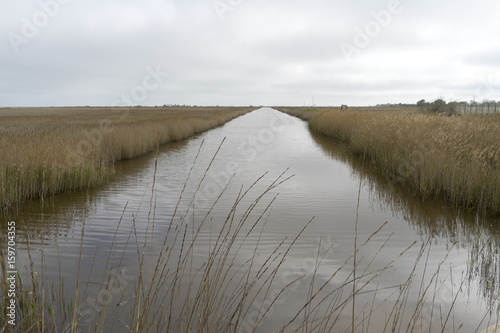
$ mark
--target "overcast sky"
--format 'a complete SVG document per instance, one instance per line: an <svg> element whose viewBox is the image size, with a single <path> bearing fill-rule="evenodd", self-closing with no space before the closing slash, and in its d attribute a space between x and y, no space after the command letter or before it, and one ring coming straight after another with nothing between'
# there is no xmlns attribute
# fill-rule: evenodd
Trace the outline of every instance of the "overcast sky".
<svg viewBox="0 0 500 333"><path fill-rule="evenodd" d="M447 100L500 99L500 2L493 0L474 1L466 0L379 0L375 1L297 0L64 0L15 1L0 0L2 10L0 14L0 106L149 105L178 104L209 105L310 105L314 102L318 105L372 105L380 103L414 103L420 99L433 100L441 96Z"/></svg>

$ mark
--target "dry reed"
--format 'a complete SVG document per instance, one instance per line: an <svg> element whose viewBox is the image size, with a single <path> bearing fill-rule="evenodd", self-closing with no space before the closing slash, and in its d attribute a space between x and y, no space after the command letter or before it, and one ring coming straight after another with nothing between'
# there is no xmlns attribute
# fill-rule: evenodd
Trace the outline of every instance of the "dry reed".
<svg viewBox="0 0 500 333"><path fill-rule="evenodd" d="M104 332L256 332L270 314L280 298L286 294L291 285L305 278L300 276L277 292L274 286L289 252L309 223L293 239L277 244L274 251L259 258L259 244L274 201L273 190L290 178L283 173L246 207L242 207L244 200L255 185L263 180L262 176L245 190L241 189L220 225L220 230L214 234L205 258L200 266L193 266L193 256L199 250L199 237L203 229L211 228L212 212L227 187L220 194L195 226L190 218L197 189L184 216L175 216L184 193L182 192L160 250L155 254L146 252L153 240L156 207L151 204L147 222L150 234L144 241L138 237L135 227L128 238L135 238L139 276L133 286L133 301L103 302L83 308L79 302L89 296L85 290L75 292L75 298L67 303L57 289L39 287L30 256L30 266L32 287L20 286L18 298L21 304L18 309L20 320L12 332ZM351 326L343 329L356 332L372 332L371 319L381 313L379 306L389 303L389 312L384 313L385 332L419 332L421 321L435 321L435 326L445 332L456 323L450 318L454 307L434 309L434 299L442 285L438 285L438 276L446 258L440 262L437 271L428 276L425 269L420 277L417 269L423 259L426 268L430 252L430 241L423 243L407 279L396 285L369 290L384 273L390 273L394 262L400 259L415 243L393 257L380 269L371 266L387 242L384 242L371 258L362 257L355 261L352 271L335 283L331 283L363 247L384 228L385 223L359 246L355 246L353 254L326 279L318 278L315 270L306 297L288 323L279 328L275 332L340 332L342 314L348 313L354 298L373 295L373 301L354 313ZM106 262L98 294L106 295L122 283L107 270L120 269L126 252L116 253L111 249ZM249 316L259 296L269 300L266 306L260 305L257 316L249 321ZM411 306L410 291L413 287L419 290L417 304ZM390 290L390 297L382 297L380 302L374 302L376 295ZM245 241L254 245L254 251L241 251ZM318 251L315 269L322 265L323 259ZM424 312L426 302L431 302L431 313ZM118 261L115 267L110 259L113 254ZM125 311L127 320L122 320L119 311ZM150 204L154 201L154 180ZM85 227L83 223L81 235L83 243ZM452 293L455 300L459 293L457 289ZM9 328L0 325L0 333ZM235 260L246 252L242 261ZM117 225L115 236L120 227L121 218ZM205 173L209 172L211 162Z"/></svg>
<svg viewBox="0 0 500 333"><path fill-rule="evenodd" d="M484 212L498 213L500 209L500 118L495 115L448 116L417 112L407 112L352 110L344 111L330 109L312 114L308 124L312 130L343 142L353 154L367 159L374 169L415 191L422 198L443 197L453 205L469 208L478 208Z"/></svg>
<svg viewBox="0 0 500 333"><path fill-rule="evenodd" d="M114 171L113 165L116 161L133 158L154 150L158 143L162 144L183 139L206 130L219 126L232 119L250 111L254 108L163 107L155 108L54 108L0 109L0 213L8 208L32 198L43 198L58 193L99 185L112 176Z"/></svg>
<svg viewBox="0 0 500 333"><path fill-rule="evenodd" d="M316 112L321 110L323 108L312 108L314 107L308 108L288 107L275 107L275 109L293 116L303 120L308 121Z"/></svg>

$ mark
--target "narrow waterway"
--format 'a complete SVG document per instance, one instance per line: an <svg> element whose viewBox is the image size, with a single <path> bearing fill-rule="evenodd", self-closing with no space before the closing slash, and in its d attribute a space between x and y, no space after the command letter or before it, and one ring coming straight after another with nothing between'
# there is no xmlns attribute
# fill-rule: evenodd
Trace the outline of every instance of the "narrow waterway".
<svg viewBox="0 0 500 333"><path fill-rule="evenodd" d="M115 180L99 189L62 195L26 205L7 219L16 221L18 228L18 267L26 277L30 270L28 248L38 274L48 281L64 282L62 289L67 300L74 298L77 279L79 284L83 313L99 295L98 286L104 272L115 271L122 284L106 294L106 305L113 307L111 317L127 318L127 306L134 304L134 287L139 277L138 263L143 252L157 256L162 249L166 235L182 225L191 239L197 234L190 263L191 267L202 267L237 199L243 197L231 217L237 221L244 217L247 208L252 207L230 264L226 268L234 271L235 280L244 275L246 269L239 269L251 258L255 258L255 267L266 262L283 240L282 248L275 253L283 253L300 232L268 291L249 303L243 328L251 326L262 304L272 306L260 323L258 332L270 332L288 322L305 303L310 287L322 289L315 301L335 290L339 300L326 302L316 316L336 308L335 332L351 331L352 297L342 305L342 301L352 290L354 255L356 260L356 332L389 332L396 312L401 314L396 331L406 331L408 324L416 314L418 318L414 332L440 332L445 322L448 331L479 332L496 322L500 292L498 251L500 236L499 217L479 217L472 211L463 211L436 201L421 202L409 192L371 173L362 161L354 159L331 140L310 133L305 122L269 108L262 108L188 140L162 146L158 153L119 163ZM124 331L119 321L114 321L105 331ZM176 254L181 252L182 243L168 240ZM246 236L255 221L260 221L254 232ZM268 190L276 179L287 180Z"/></svg>

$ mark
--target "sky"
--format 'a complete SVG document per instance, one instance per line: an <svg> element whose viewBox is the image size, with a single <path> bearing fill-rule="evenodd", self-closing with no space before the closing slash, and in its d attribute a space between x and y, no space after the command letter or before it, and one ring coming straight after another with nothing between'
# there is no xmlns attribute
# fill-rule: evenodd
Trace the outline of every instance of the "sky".
<svg viewBox="0 0 500 333"><path fill-rule="evenodd" d="M446 101L479 100L500 100L500 2L496 0L379 0L373 1L303 0L61 0L20 1L0 0L0 107L47 106L165 105L172 104L205 105L316 105L320 106L353 105L374 105L384 103L415 103L422 98L430 101L443 97Z"/></svg>

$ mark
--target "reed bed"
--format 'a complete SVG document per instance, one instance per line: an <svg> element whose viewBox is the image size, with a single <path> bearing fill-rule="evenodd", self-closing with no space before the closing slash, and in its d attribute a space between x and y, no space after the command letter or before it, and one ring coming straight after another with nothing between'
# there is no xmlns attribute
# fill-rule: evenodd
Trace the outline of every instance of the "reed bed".
<svg viewBox="0 0 500 333"><path fill-rule="evenodd" d="M54 108L0 109L0 212L33 198L43 198L58 193L99 185L113 176L114 170L113 165L116 161L133 158L154 150L158 144L185 139L193 135L221 125L228 121L253 110L255 108L191 107L89 108Z"/></svg>
<svg viewBox="0 0 500 333"><path fill-rule="evenodd" d="M308 277L299 275L287 285L276 290L276 281L280 279L287 256L311 221L292 239L285 239L271 252L261 256L259 247L267 220L271 217L272 207L277 195L273 191L292 177L285 172L272 181L261 194L244 204L245 200L256 184L263 181L265 174L246 189L242 187L224 219L218 222L219 231L214 234L208 251L204 250L206 258L201 266L193 266L193 256L199 254L198 238L202 229L212 228L212 212L230 184L225 188L206 211L202 220L195 225L191 217L197 190L184 215L176 216L177 206L158 253L152 253L156 212L154 206L154 180L145 238L139 236L135 227L129 233L130 246L136 249L136 259L140 269L132 282L127 282L111 272L120 270L124 262L130 262L131 258L111 249L106 261L100 284L92 293L84 286L87 273L81 273L82 255L75 264L79 276L74 295L63 295L64 275L60 272L60 287L43 280L43 254L41 261L41 276L36 276L36 270L31 254L34 250L27 241L28 262L26 283L18 276L17 326L0 325L0 332L259 332L265 320L270 320L274 308L283 302L293 285L305 279L307 292L302 304L298 304L288 321L274 332L373 332L374 317L384 318L380 332L398 332L435 331L429 326L422 326L422 322L433 323L441 330L460 331L460 325L453 320L453 306L444 309L432 303L444 285L438 283L441 267L445 262L445 257L435 272L418 273L430 256L430 242L423 242L407 279L396 285L374 290L369 289L384 274L390 274L394 263L405 255L415 244L410 244L406 250L387 259L384 268L370 267L386 243L370 258L356 258L356 254L374 238L378 236L384 225L353 248L353 254L327 278L317 278L317 270L325 259L318 253L315 271ZM360 312L353 304L356 298L369 299ZM416 305L410 304L409 295L416 287L419 299ZM375 302L376 294L391 291L390 296ZM249 241L254 245L254 251L243 251L242 246ZM351 314L350 305L354 308L348 325L341 319ZM349 271L346 276L332 283L345 270ZM126 299L126 289L132 290L133 297ZM80 234L83 242L85 237L85 223ZM110 301L112 295L121 295L121 299ZM492 314L485 321L490 322L496 317ZM120 227L121 218L117 223L116 234ZM0 319L4 319L5 312L0 311ZM0 250L0 262L5 262ZM7 269L2 265L2 276ZM109 298L95 297L107 294ZM451 297L459 296L457 290ZM256 243L252 235L258 235ZM2 298L0 305L5 309Z"/></svg>
<svg viewBox="0 0 500 333"><path fill-rule="evenodd" d="M423 199L442 197L455 206L478 209L489 214L500 214L500 117L496 115L475 115L451 116L420 112L355 110L341 111L337 109L327 109L312 114L309 121L310 129L344 143L353 154L367 160L379 173L407 186Z"/></svg>
<svg viewBox="0 0 500 333"><path fill-rule="evenodd" d="M309 108L287 107L275 107L275 109L293 116L303 120L308 121L314 114L315 113L321 110L323 108L315 108L313 107Z"/></svg>
<svg viewBox="0 0 500 333"><path fill-rule="evenodd" d="M321 111L330 110L334 109L331 107L314 107L273 107L277 110L306 121L309 121L314 114ZM417 111L421 110L417 107L407 106L394 106L389 108L385 107L378 106L374 107L354 107L350 110L366 111L370 111L385 112L390 111L394 112L405 111L405 112L412 111ZM340 106L336 109L340 110Z"/></svg>

